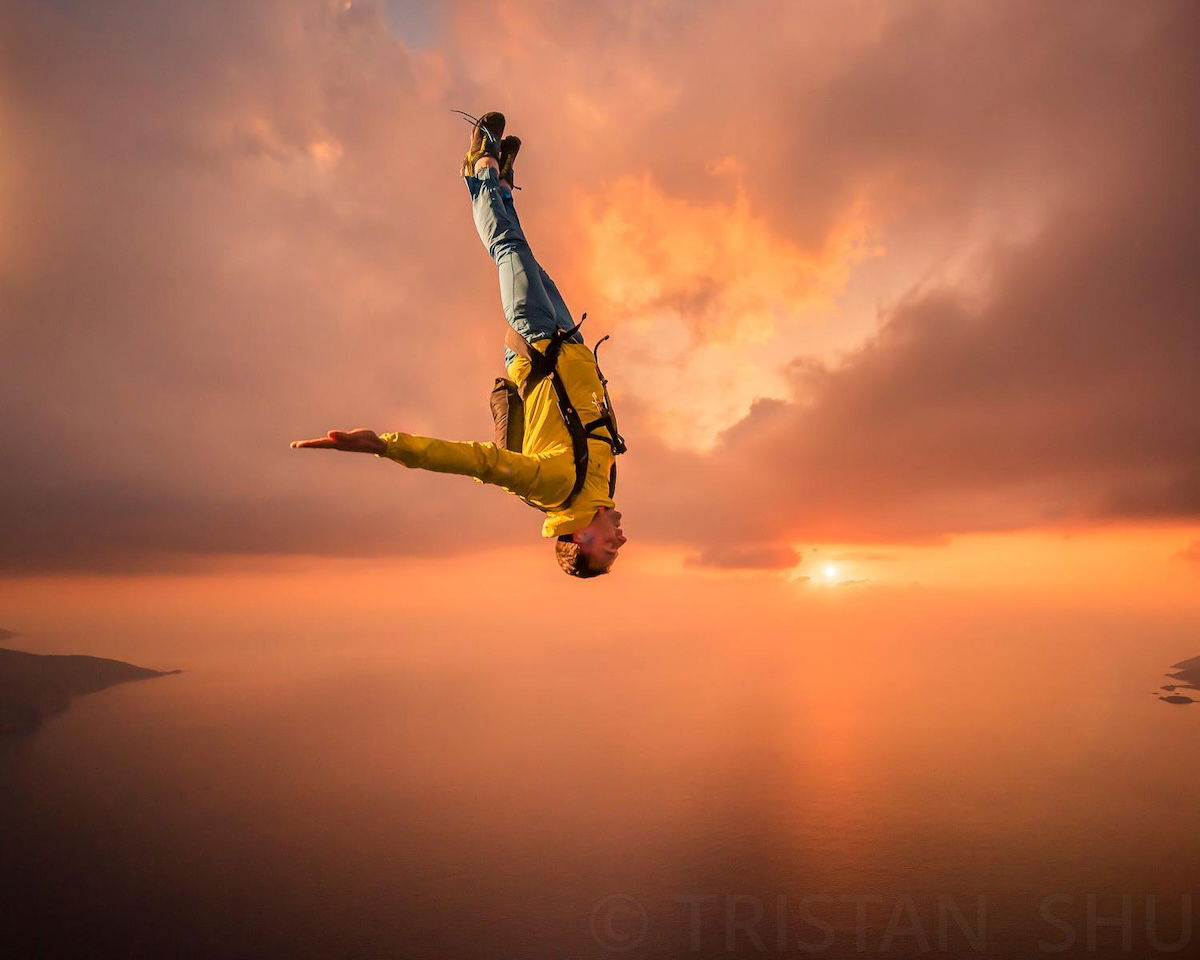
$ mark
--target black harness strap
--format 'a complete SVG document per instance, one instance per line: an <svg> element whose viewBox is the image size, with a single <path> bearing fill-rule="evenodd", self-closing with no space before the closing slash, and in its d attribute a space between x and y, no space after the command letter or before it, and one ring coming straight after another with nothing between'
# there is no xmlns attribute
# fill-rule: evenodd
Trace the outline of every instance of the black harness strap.
<svg viewBox="0 0 1200 960"><path fill-rule="evenodd" d="M589 463L588 440L599 440L609 445L614 454L624 453L626 448L623 440L617 432L607 393L607 381L600 375L604 391L605 414L584 425L556 368L561 348L580 328L582 321L569 329L559 329L551 336L544 352L531 348L527 341L510 326L506 332L505 343L513 352L529 361L531 370L521 389L522 400L543 379L549 378L553 385L558 407L572 440L575 474L575 482L567 498L557 506L548 508L530 504L546 512L564 509L577 497L585 482ZM615 492L615 462L609 478L609 497ZM610 436L603 436L595 432L602 426Z"/></svg>
<svg viewBox="0 0 1200 960"><path fill-rule="evenodd" d="M604 335L592 349L596 365L597 374L600 380L604 396L604 416L600 419L606 421L605 425L610 435L610 442L614 455L620 455L626 452L627 446L619 431L616 418L607 387L608 382L598 364L598 350L603 343L609 339L609 335ZM615 489L615 475L611 482L611 486Z"/></svg>
<svg viewBox="0 0 1200 960"><path fill-rule="evenodd" d="M510 327L505 338L506 345L517 354L524 357L530 362L531 370L521 389L522 399L542 380L549 377L554 387L557 404L571 437L575 470L575 480L569 495L558 506L546 507L524 501L546 512L564 509L570 505L579 494L586 480L589 460L587 432L570 398L565 385L556 374L556 365L562 346L579 328L579 324L568 330L556 330L543 353L531 348L525 340Z"/></svg>

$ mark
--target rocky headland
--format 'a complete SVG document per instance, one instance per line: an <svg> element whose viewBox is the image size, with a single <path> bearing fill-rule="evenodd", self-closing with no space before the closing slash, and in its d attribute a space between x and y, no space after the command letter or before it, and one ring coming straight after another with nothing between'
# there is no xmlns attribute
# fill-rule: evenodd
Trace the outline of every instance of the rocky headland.
<svg viewBox="0 0 1200 960"><path fill-rule="evenodd" d="M30 733L37 729L46 717L66 709L73 697L91 693L119 683L162 676L180 671L157 671L116 660L82 655L42 655L0 648L0 736Z"/></svg>

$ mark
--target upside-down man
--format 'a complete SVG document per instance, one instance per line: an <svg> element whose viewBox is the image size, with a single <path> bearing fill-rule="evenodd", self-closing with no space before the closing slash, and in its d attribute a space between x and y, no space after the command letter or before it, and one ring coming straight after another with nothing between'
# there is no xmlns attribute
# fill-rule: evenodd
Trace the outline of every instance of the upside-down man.
<svg viewBox="0 0 1200 960"><path fill-rule="evenodd" d="M517 217L513 201L513 164L522 142L517 137L503 137L505 117L493 111L474 122L469 149L462 168L480 238L498 267L504 313L510 328L504 345L508 378L498 378L492 396L497 442L460 442L363 429L330 431L326 437L292 442L292 447L332 449L374 454L413 468L470 476L479 481L503 487L543 513L542 536L554 539L559 566L571 576L592 577L609 572L625 539L615 502L615 456L624 450L593 350L586 346L556 286L534 258Z"/></svg>

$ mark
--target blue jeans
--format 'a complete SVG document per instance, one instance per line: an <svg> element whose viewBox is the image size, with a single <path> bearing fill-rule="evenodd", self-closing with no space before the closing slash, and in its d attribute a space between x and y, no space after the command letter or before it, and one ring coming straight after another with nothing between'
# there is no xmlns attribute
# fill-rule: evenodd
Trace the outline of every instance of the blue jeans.
<svg viewBox="0 0 1200 960"><path fill-rule="evenodd" d="M464 178L471 197L473 217L482 242L497 265L504 313L507 323L529 343L550 337L556 329L571 329L575 324L567 307L555 284L534 258L517 216L511 191L499 184L496 171L488 167L476 177ZM506 345L505 350L505 366L516 356ZM576 331L569 342L583 343L582 334Z"/></svg>

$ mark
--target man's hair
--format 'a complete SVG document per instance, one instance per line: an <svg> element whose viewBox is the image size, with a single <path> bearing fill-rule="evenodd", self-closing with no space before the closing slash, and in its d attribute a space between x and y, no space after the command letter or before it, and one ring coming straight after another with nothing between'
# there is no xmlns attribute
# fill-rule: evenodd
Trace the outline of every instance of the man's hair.
<svg viewBox="0 0 1200 960"><path fill-rule="evenodd" d="M556 557L559 565L564 572L571 576L582 578L588 578L595 577L609 573L609 568L596 569L590 566L587 557L580 548L579 544L574 542L571 535L563 535L557 539L555 547Z"/></svg>

